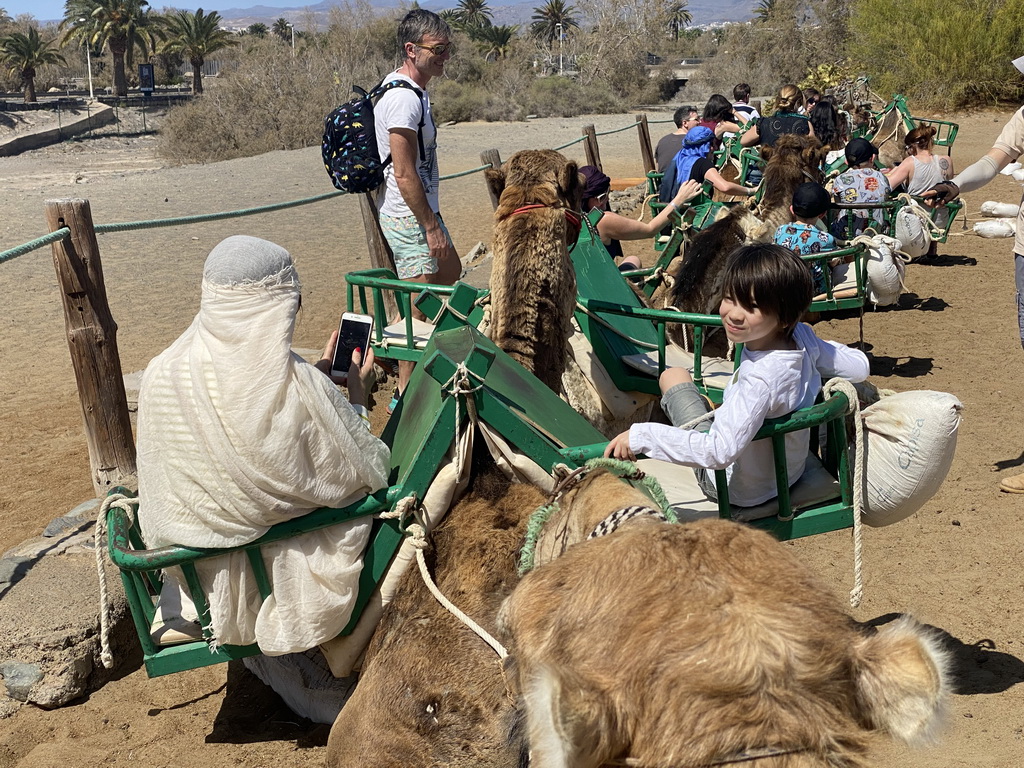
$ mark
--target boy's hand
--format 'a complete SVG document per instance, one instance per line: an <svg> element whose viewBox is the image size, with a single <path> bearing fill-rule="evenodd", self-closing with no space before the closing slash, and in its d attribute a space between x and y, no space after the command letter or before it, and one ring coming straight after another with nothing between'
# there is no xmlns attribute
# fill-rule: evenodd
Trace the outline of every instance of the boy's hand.
<svg viewBox="0 0 1024 768"><path fill-rule="evenodd" d="M629 431L628 430L619 434L609 442L604 452L604 458L610 457L622 460L636 461L636 457L630 447L629 438Z"/></svg>

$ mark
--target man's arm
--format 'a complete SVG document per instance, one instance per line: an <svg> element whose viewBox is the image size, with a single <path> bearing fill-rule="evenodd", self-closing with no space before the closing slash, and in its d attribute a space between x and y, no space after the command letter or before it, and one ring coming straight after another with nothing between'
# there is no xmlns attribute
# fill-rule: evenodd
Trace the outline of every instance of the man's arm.
<svg viewBox="0 0 1024 768"><path fill-rule="evenodd" d="M430 256L440 259L448 249L448 242L435 213L430 208L417 167L418 146L417 131L405 128L392 128L389 132L389 142L396 183L405 202L425 231L427 243L430 248Z"/></svg>
<svg viewBox="0 0 1024 768"><path fill-rule="evenodd" d="M1014 159L1003 150L993 147L980 159L965 169L952 180L938 183L920 195L928 201L931 197L935 200L928 205L933 205L938 202L948 202L956 198L963 192L969 192L981 188L991 180Z"/></svg>

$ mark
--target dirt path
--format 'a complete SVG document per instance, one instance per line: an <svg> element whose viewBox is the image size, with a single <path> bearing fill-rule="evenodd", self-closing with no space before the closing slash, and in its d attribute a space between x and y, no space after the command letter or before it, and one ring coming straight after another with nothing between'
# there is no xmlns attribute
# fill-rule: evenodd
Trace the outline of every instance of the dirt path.
<svg viewBox="0 0 1024 768"><path fill-rule="evenodd" d="M947 633L956 652L958 691L940 747L913 752L882 744L876 765L886 768L953 768L961 766L1018 767L1024 755L1024 619L1020 610L1023 497L997 493L998 475L1022 471L1024 415L1020 391L1024 365L1013 316L1012 241L954 236L934 265L911 265L900 306L866 315L865 326L875 383L894 390L933 389L955 393L966 405L957 456L942 491L910 520L865 535L866 597L854 618L883 621L894 612L911 612ZM249 676L224 665L149 681L137 666L80 704L50 713L26 707L0 723L0 766L167 766L188 758L211 765L323 765L326 730L300 723ZM358 212L352 200L338 200L231 221L101 236L100 247L124 371L139 370L186 327L196 311L202 262L210 248L228 234L245 233L273 239L294 253L304 284L303 313L295 342L298 347L319 348L344 305L343 273L369 265ZM51 259L45 249L1 265L0 420L5 449L0 457L0 551L38 533L47 521L92 495L88 462ZM45 233L43 201L52 197L88 198L96 223L150 219L243 208L318 194L329 189L316 148L186 168L165 168L153 154L153 139L143 137L78 142L0 161L5 214L0 230L0 248L9 248ZM575 139L586 121L605 131L631 122L629 115L502 124L469 124L440 128L442 174L477 167L481 150L497 146L506 158L514 149L556 146ZM442 191L443 211L461 253L490 236L490 208L480 174L446 182ZM851 586L851 535L840 532L791 543L841 594ZM960 166L987 151L1009 113L963 115L953 160ZM602 160L612 177L640 176L640 162L634 130L601 137ZM976 212L982 200L1019 201L1020 185L1003 176L968 198L967 211ZM857 340L856 319L820 322L818 334L848 342ZM578 144L566 153L583 160Z"/></svg>

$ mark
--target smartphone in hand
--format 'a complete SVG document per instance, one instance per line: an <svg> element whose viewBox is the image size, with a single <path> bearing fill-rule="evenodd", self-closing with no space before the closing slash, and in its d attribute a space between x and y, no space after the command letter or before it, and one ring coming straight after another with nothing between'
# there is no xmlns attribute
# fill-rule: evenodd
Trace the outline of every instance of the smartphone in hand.
<svg viewBox="0 0 1024 768"><path fill-rule="evenodd" d="M367 315L345 312L341 319L337 343L333 357L330 372L332 377L346 378L352 361L352 354L356 348L362 348L364 355L368 347L374 319Z"/></svg>

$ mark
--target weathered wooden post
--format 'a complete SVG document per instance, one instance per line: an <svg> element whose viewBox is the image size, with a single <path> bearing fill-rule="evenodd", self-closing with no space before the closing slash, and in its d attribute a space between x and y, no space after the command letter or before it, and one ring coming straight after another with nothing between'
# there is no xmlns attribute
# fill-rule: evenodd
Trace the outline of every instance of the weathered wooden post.
<svg viewBox="0 0 1024 768"><path fill-rule="evenodd" d="M603 171L599 151L595 126L591 124L583 127L583 135L585 138L584 145L587 162L587 165L592 165Z"/></svg>
<svg viewBox="0 0 1024 768"><path fill-rule="evenodd" d="M489 149L484 151L480 155L481 163L491 165L492 169L500 169L501 165L500 155L498 149ZM498 208L499 196L495 195L488 184L487 188L492 204L493 209Z"/></svg>
<svg viewBox="0 0 1024 768"><path fill-rule="evenodd" d="M642 159L645 174L652 171L656 170L653 150L649 130L647 115L644 113L635 116L639 139Z"/></svg>
<svg viewBox="0 0 1024 768"><path fill-rule="evenodd" d="M383 194L382 190L358 195L360 210L367 242L371 265L374 268L384 268L396 272L393 254L381 230L377 213L376 194ZM383 298L384 307L389 322L395 322L399 317L398 306L393 294L389 291L383 291Z"/></svg>
<svg viewBox="0 0 1024 768"><path fill-rule="evenodd" d="M137 486L136 454L116 338L117 326L110 313L89 201L82 199L61 199L45 201L46 219L51 232L66 226L71 230L69 235L51 246L63 304L69 348L81 403L94 485L97 495L103 495L115 485Z"/></svg>

